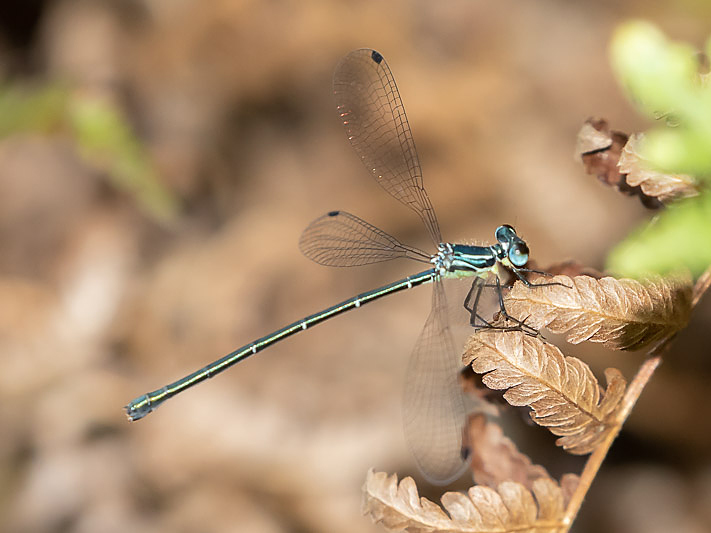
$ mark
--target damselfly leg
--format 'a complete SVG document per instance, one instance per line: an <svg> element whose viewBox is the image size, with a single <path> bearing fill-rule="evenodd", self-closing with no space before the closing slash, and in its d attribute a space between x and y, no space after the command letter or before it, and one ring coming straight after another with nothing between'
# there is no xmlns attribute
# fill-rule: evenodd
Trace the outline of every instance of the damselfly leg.
<svg viewBox="0 0 711 533"><path fill-rule="evenodd" d="M478 330L484 329L488 330L507 331L522 331L528 335L535 336L539 336L539 331L526 323L525 320L520 320L510 315L506 309L503 296L503 291L506 287L502 286L499 277L494 274L495 283L488 283L482 278L475 278L463 304L464 309L470 314L470 325ZM482 293L486 289L493 289L497 297L500 316L504 318L510 325L496 325L484 318L479 311Z"/></svg>
<svg viewBox="0 0 711 533"><path fill-rule="evenodd" d="M510 289L511 279L506 285L502 285L498 275L491 273L494 278L494 283L487 282L484 278L479 277L475 278L463 304L464 308L470 315L470 325L476 329L487 329L505 331L521 331L532 336L538 336L540 332L526 323L527 317L522 320L515 318L508 313L504 301L503 290ZM493 289L497 295L500 316L513 325L495 325L484 318L480 312L481 297L484 289ZM560 286L572 288L563 283L556 282L534 283L520 273L534 273L544 276L552 277L552 274L538 270L526 268L510 268L506 269L510 271L525 285L531 289L553 286Z"/></svg>

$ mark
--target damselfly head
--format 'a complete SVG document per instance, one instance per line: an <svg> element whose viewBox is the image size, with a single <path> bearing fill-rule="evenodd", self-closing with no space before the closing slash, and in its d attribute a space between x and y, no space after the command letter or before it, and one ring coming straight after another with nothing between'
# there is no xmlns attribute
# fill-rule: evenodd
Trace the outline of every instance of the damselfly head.
<svg viewBox="0 0 711 533"><path fill-rule="evenodd" d="M526 244L517 234L515 230L512 226L506 224L498 227L495 233L496 237L499 242L504 255L504 259L508 259L511 265L518 268L522 267L528 262L529 254L529 250Z"/></svg>

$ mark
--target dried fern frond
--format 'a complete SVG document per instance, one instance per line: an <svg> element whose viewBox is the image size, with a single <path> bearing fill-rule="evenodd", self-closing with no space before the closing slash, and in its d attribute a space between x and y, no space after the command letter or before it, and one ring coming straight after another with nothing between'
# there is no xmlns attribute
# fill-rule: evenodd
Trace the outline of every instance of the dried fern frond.
<svg viewBox="0 0 711 533"><path fill-rule="evenodd" d="M549 479L536 479L531 492L518 483L508 481L499 485L498 490L480 486L471 487L466 494L453 492L445 493L442 498L443 508L424 498L420 498L414 481L407 476L399 484L396 475L389 476L381 472L375 473L371 470L363 487L364 495L363 511L389 530L423 533L450 532L474 533L483 532L552 533L565 530L562 520L564 512L564 492L559 485Z"/></svg>
<svg viewBox="0 0 711 533"><path fill-rule="evenodd" d="M667 174L654 170L648 162L640 156L639 149L645 135L640 133L631 135L621 152L619 158L618 166L621 173L626 175L626 183L632 187L639 186L645 195L657 198L662 202L666 204L676 199L695 196L699 194L698 185L693 177L681 174Z"/></svg>
<svg viewBox="0 0 711 533"><path fill-rule="evenodd" d="M699 192L697 181L692 176L678 174L672 175L653 170L648 161L641 157L639 148L643 139L643 134L633 134L629 136L622 132L611 130L605 119L588 119L583 125L578 133L576 145L576 156L583 162L586 172L596 175L600 181L615 188L623 194L639 197L645 207L656 209L678 198L696 196Z"/></svg>
<svg viewBox="0 0 711 533"><path fill-rule="evenodd" d="M469 415L465 434L470 452L470 464L474 479L477 484L492 487L496 487L504 481L515 481L530 490L535 480L543 478L551 479L550 475L543 466L534 464L528 456L520 452L513 441L504 435L501 427L481 413Z"/></svg>
<svg viewBox="0 0 711 533"><path fill-rule="evenodd" d="M575 344L585 341L604 343L607 347L620 350L637 350L654 343L658 343L668 338L687 325L691 313L692 291L691 281L687 279L667 278L642 283L636 280L607 277L600 279L584 276L557 276L553 278L538 278L538 282L558 282L565 285L531 288L517 281L504 300L508 313L536 329L546 328L555 333L567 333L567 341Z"/></svg>
<svg viewBox="0 0 711 533"><path fill-rule="evenodd" d="M470 364L475 372L485 374L482 380L488 387L496 389L508 389L504 397L511 405L532 407L532 420L560 437L555 443L573 454L589 454L613 427L615 413L624 393L626 381L617 369L611 368L606 370L607 390L603 392L590 368L577 358L564 356L557 347L520 332L492 331L479 331L468 340L463 359L465 364Z"/></svg>

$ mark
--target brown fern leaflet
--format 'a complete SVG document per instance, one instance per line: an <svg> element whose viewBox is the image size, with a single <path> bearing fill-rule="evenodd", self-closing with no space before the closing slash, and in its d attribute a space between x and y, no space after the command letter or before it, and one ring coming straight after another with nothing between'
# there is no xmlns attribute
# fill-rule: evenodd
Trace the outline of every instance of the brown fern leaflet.
<svg viewBox="0 0 711 533"><path fill-rule="evenodd" d="M470 338L465 349L464 362L471 365L475 372L485 374L482 381L490 388L507 390L503 397L511 404L517 406L528 406L532 408L532 419L538 424L547 428L554 434L561 437L556 443L571 453L578 454L590 453L612 427L614 413L624 393L626 381L617 369L607 369L606 374L608 383L607 390L603 393L596 379L588 366L577 358L564 356L557 347L520 332L483 331Z"/></svg>
<svg viewBox="0 0 711 533"><path fill-rule="evenodd" d="M466 494L455 492L444 493L441 507L425 498L420 498L414 481L408 477L398 483L396 475L388 476L380 471L376 473L370 470L364 488L364 512L391 531L426 532L475 533L482 532L552 533L564 530L563 519L565 506L564 491L558 484L547 478L535 480L531 492L519 483L507 481L500 484L496 490L488 487L476 486L469 489Z"/></svg>
<svg viewBox="0 0 711 533"><path fill-rule="evenodd" d="M616 350L636 350L664 341L686 326L690 317L692 298L692 287L689 279L661 278L643 283L635 280L606 277L598 280L588 276L557 276L551 279L569 286L540 287L533 291L518 281L504 300L507 311L536 329L546 328L554 333L567 333L567 341L575 344L585 341L598 342Z"/></svg>

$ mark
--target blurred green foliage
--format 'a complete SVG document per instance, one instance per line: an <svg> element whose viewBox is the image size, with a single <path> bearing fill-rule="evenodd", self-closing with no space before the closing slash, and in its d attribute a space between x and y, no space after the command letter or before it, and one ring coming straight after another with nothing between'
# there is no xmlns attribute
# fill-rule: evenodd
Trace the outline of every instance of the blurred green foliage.
<svg viewBox="0 0 711 533"><path fill-rule="evenodd" d="M0 86L0 138L24 134L64 134L69 136L83 160L110 181L114 187L131 195L143 211L153 219L165 224L176 217L178 209L178 200L160 181L145 148L120 109L110 101L93 95L71 91L64 87L52 83L42 87L32 89L7 86Z"/></svg>
<svg viewBox="0 0 711 533"><path fill-rule="evenodd" d="M68 99L68 93L64 88L52 85L30 91L22 91L16 88L0 85L0 139L16 133L29 133L33 132L48 133L58 128L61 122Z"/></svg>
<svg viewBox="0 0 711 533"><path fill-rule="evenodd" d="M133 195L144 210L158 220L167 222L175 217L178 205L176 199L160 182L142 144L131 128L118 108L101 99L91 98L74 98L69 102L67 118L80 153L86 161L99 168L105 169L110 180L117 188L127 191Z"/></svg>
<svg viewBox="0 0 711 533"><path fill-rule="evenodd" d="M640 150L643 157L661 171L671 174L688 174L707 182L711 176L711 87L706 76L702 73L701 54L689 44L669 41L659 29L647 22L631 21L619 27L613 37L610 50L613 68L619 81L640 112L657 121L657 126L646 133ZM656 220L635 232L613 250L608 259L607 269L623 275L641 278L652 273L664 274L674 270L688 269L697 276L711 264L711 194L705 189L700 196L676 202L659 215ZM711 58L711 38L706 45L706 54Z"/></svg>

